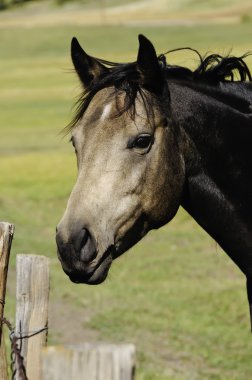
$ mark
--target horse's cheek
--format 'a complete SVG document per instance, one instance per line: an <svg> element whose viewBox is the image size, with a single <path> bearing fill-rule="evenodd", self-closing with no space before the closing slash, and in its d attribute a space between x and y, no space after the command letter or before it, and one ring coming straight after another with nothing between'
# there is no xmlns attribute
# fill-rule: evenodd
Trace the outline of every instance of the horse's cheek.
<svg viewBox="0 0 252 380"><path fill-rule="evenodd" d="M146 197L146 207L147 213L155 226L163 225L172 219L176 213L179 206L183 185L184 172L183 165L179 156L178 156L171 160L167 156L167 150L165 150L159 152L153 159L154 164L148 174L149 180ZM167 160L163 160L165 156Z"/></svg>

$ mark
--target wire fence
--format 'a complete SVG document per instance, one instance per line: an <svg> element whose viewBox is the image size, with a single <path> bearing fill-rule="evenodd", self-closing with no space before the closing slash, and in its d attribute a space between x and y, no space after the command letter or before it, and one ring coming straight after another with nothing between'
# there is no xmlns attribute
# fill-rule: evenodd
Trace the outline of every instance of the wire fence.
<svg viewBox="0 0 252 380"><path fill-rule="evenodd" d="M45 327L36 331L28 332L22 332L21 323L20 324L20 328L18 334L15 330L9 320L8 321L4 316L1 321L1 325L6 325L9 331L9 337L11 345L11 363L10 365L12 377L10 378L13 380L28 380L26 373L26 367L25 369L24 359L21 353L22 349L22 342L24 339L28 339L43 332L49 328Z"/></svg>

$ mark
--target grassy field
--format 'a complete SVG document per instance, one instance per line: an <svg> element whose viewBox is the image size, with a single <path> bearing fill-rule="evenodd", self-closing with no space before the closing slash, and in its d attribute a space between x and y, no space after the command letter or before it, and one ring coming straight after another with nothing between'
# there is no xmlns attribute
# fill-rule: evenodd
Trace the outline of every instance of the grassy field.
<svg viewBox="0 0 252 380"><path fill-rule="evenodd" d="M123 25L155 24L160 23L167 24L185 24L190 25L195 22L199 24L206 23L231 23L252 20L252 5L250 0L154 0L85 0L67 1L63 6L59 7L56 0L49 0L37 1L28 1L24 6L16 6L9 11L0 13L0 27L10 25L14 27L18 25L27 27L31 26L79 25L100 25L103 23L110 25Z"/></svg>
<svg viewBox="0 0 252 380"><path fill-rule="evenodd" d="M198 49L203 53L207 51L228 52L232 47L234 53L239 54L252 49L252 26L249 22L240 24L186 27L99 27L61 26L42 28L0 28L0 126L1 130L0 147L0 219L15 223L16 229L12 252L6 309L6 316L14 321L15 253L34 253L48 255L51 260L51 287L49 343L79 342L87 339L135 343L137 347L137 380L246 380L250 378L252 369L251 358L252 341L250 331L244 278L222 251L194 222L182 209L172 223L168 226L149 234L141 243L114 263L109 277L105 284L98 287L78 286L71 283L63 273L57 259L54 238L55 227L63 212L76 176L76 166L74 154L67 138L63 138L60 133L71 117L71 108L79 91L78 82L73 72L69 56L69 46L72 35L76 35L85 48L92 54L106 59L120 61L136 59L138 32L146 34L155 44L159 53L179 46L190 46ZM169 60L181 64L196 65L196 57L190 53L181 53L169 56Z"/></svg>

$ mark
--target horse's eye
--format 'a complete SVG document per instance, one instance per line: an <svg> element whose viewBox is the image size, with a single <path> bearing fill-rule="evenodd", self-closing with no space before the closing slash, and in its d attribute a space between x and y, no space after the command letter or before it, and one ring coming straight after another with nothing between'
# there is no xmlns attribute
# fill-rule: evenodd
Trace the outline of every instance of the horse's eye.
<svg viewBox="0 0 252 380"><path fill-rule="evenodd" d="M69 141L73 146L74 147L75 147L74 140L72 136Z"/></svg>
<svg viewBox="0 0 252 380"><path fill-rule="evenodd" d="M75 145L75 141L73 137L71 137L70 142L71 142L74 149L77 154L76 146Z"/></svg>
<svg viewBox="0 0 252 380"><path fill-rule="evenodd" d="M129 142L128 147L131 148L146 149L150 147L153 141L153 137L151 135L147 134L142 134L133 140Z"/></svg>

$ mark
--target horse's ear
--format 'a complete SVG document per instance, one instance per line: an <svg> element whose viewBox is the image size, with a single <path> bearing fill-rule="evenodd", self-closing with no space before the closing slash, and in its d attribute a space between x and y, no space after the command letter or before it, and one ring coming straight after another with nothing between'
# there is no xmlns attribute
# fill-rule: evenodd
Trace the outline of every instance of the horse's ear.
<svg viewBox="0 0 252 380"><path fill-rule="evenodd" d="M143 86L148 90L157 94L161 94L164 87L164 78L162 72L156 53L155 49L152 43L144 36L140 34L138 37L139 41L139 47L137 59L137 64L142 78Z"/></svg>
<svg viewBox="0 0 252 380"><path fill-rule="evenodd" d="M78 40L74 36L71 43L71 55L74 66L77 73L84 87L88 87L93 82L102 74L109 70L97 60L86 53L79 44Z"/></svg>

